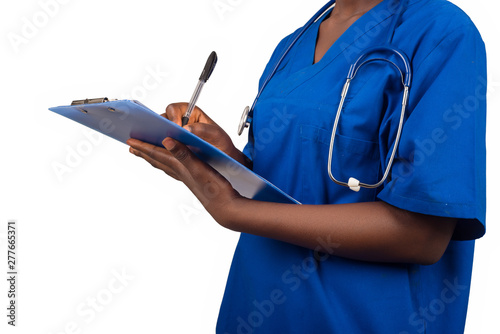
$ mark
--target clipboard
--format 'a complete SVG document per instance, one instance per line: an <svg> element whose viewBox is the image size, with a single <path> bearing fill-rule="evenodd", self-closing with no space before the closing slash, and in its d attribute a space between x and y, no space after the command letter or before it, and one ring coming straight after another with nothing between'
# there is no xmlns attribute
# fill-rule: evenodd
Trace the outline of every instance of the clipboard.
<svg viewBox="0 0 500 334"><path fill-rule="evenodd" d="M124 143L131 137L163 148L162 142L164 138L171 137L187 145L196 156L216 170L228 180L236 191L245 197L257 200L281 203L300 204L299 202L266 180L238 162L214 146L176 124L154 112L138 101L134 100L110 100L106 98L75 100L71 105L48 108L52 111L88 127L105 135Z"/></svg>

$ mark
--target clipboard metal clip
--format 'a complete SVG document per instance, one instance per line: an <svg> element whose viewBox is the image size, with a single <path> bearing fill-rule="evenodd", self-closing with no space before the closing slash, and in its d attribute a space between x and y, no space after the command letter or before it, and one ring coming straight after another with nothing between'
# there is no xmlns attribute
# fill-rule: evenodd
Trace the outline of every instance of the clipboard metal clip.
<svg viewBox="0 0 500 334"><path fill-rule="evenodd" d="M106 97L102 97L104 98L96 98L90 99L76 100L72 101L71 106L77 105L92 104L109 102L110 101L114 101L117 99L111 99L111 100Z"/></svg>
<svg viewBox="0 0 500 334"><path fill-rule="evenodd" d="M104 98L96 98L90 99L76 100L72 101L71 106L80 105L95 104L99 103L103 103L112 101L116 101L118 99L111 99L111 100L106 97L102 97ZM86 114L88 113L88 111L82 108L78 108L80 111ZM113 108L108 108L109 111L114 112L115 112L115 109Z"/></svg>

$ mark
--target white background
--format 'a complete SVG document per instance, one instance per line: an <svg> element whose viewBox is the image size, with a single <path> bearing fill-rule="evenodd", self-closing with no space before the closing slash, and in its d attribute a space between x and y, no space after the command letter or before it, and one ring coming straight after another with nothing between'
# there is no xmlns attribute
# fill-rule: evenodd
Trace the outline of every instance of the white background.
<svg viewBox="0 0 500 334"><path fill-rule="evenodd" d="M1 29L1 87L0 134L3 153L0 165L0 251L5 254L6 223L9 218L18 220L19 244L18 328L6 326L7 286L4 278L0 284L1 333L16 333L213 333L231 258L239 235L218 226L183 186L129 153L127 146L87 131L83 126L48 111L48 107L67 104L72 100L95 97L137 98L156 112L162 112L168 103L189 100L207 56L213 49L218 52L219 62L198 103L216 121L230 133L240 149L246 140L235 135L242 108L253 101L260 75L275 46L281 38L305 23L325 1L243 0L136 1L70 0L1 1L0 15ZM498 116L500 81L498 34L498 18L488 0L455 0L472 18L483 35L489 56L488 173L488 234L478 241L466 333L499 333L500 289L497 282L499 245L498 176ZM78 159L70 153L79 150L86 155ZM2 273L6 272L6 257L2 254ZM68 167L57 175L53 166ZM97 300L96 312L90 306L93 299ZM116 280L118 272L125 276L124 281ZM10 39L19 38L17 47Z"/></svg>

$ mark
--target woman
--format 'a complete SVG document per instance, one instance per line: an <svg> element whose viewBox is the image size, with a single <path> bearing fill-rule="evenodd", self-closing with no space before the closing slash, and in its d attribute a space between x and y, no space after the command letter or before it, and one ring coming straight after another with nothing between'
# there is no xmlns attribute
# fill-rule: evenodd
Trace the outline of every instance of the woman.
<svg viewBox="0 0 500 334"><path fill-rule="evenodd" d="M217 333L460 333L464 330L475 240L485 233L485 117L486 65L484 45L474 25L462 11L445 0L337 0L336 4L305 32L285 57L256 104L248 143L243 152L237 150L226 133L200 109L195 109L186 128L213 144L302 203L297 205L262 202L241 197L222 176L195 157L182 143L166 137L161 148L130 139L131 152L186 184L217 222L225 227L242 233L234 257L217 325ZM396 158L387 179L381 187L354 192L331 181L326 170L331 132L344 81L350 65L369 47L388 44L401 50L410 58L413 75L406 116ZM374 62L359 72L353 81L344 105L336 136L331 169L336 178L345 180L353 176L367 183L376 183L384 172L397 133L402 92L400 74L381 62ZM262 77L261 86L299 30L279 43ZM165 116L179 124L187 104L174 104L167 107Z"/></svg>

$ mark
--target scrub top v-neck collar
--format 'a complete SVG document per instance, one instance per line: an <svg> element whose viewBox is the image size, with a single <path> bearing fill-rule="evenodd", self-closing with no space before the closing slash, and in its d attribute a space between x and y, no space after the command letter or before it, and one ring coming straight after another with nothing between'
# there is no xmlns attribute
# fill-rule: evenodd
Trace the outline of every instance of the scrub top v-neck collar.
<svg viewBox="0 0 500 334"><path fill-rule="evenodd" d="M362 16L351 25L334 43L317 63L314 63L314 57L320 24L333 12L334 7L331 9L316 22L309 29L297 44L303 44L303 47L294 46L287 57L294 60L287 71L290 75L289 80L298 84L306 81L321 71L333 61L337 59L340 55L344 54L344 61L349 65L355 60L354 57L365 49L367 43L362 39L366 39L370 41L370 45L385 44L385 39L387 35L386 31L390 25L389 19L393 16L395 7L392 3L397 0L384 0ZM289 85L289 90L296 88ZM351 52L345 51L352 47ZM349 55L353 54L352 60Z"/></svg>

